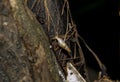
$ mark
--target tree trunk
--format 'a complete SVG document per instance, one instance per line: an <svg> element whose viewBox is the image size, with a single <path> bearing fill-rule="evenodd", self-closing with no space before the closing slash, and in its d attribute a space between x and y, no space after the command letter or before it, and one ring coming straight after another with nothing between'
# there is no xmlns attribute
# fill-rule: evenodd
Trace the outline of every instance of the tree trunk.
<svg viewBox="0 0 120 82"><path fill-rule="evenodd" d="M49 40L48 39L42 27L38 22L35 17L35 16L27 7L24 1L25 0L0 0L0 82L62 82L64 81L64 77L62 74L62 73L61 69L56 60L56 58L53 52L50 48Z"/></svg>
<svg viewBox="0 0 120 82"><path fill-rule="evenodd" d="M64 39L67 44L68 44L72 51L71 55L73 56L71 57L67 57L68 53L67 53L62 49L54 50L55 52L55 56L56 54L57 59L63 68L65 71L66 69L64 69L65 67L66 68L66 64L68 61L73 63L76 68L80 70L79 71L88 82L89 82L88 74L86 68L84 56L81 46L79 42L78 35L77 31L76 26L73 21L72 18L71 13L69 9L69 4L67 0L29 0L28 3L28 7L35 13L38 20L41 24L42 25L45 32L49 37L51 45L55 43L51 42L51 37L53 37L57 35L63 36L64 34ZM69 30L69 23L73 29L71 30ZM78 58L80 59L77 59Z"/></svg>
<svg viewBox="0 0 120 82"><path fill-rule="evenodd" d="M0 82L53 82L65 82L65 75L67 75L66 70L66 64L67 62L71 62L81 74L85 79L88 82L89 82L89 80L86 68L84 56L82 49L79 42L78 33L75 25L73 21L70 13L68 1L66 0L0 0ZM70 53L65 50L63 46L63 48L59 46L58 45L56 41L52 41L55 36L59 36L62 40L63 38L65 42L71 50L71 52Z"/></svg>

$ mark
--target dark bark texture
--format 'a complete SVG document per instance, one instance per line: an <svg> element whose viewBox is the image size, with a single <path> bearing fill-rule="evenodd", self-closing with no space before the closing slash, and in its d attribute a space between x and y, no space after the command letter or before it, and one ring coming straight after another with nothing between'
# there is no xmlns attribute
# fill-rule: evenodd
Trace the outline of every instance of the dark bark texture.
<svg viewBox="0 0 120 82"><path fill-rule="evenodd" d="M66 64L67 62L71 62L78 70L85 79L88 82L89 82L89 80L86 68L84 56L79 40L80 39L77 31L76 26L72 20L72 19L69 8L69 4L67 0L0 0L0 82L64 82L66 73ZM71 50L71 53L69 53L62 48L58 46L57 41L51 39L55 36L58 36L64 40Z"/></svg>
<svg viewBox="0 0 120 82"><path fill-rule="evenodd" d="M63 36L67 35L69 39L65 40L67 44L68 44L72 51L71 56L73 57L68 57L68 53L67 53L63 50L57 49L59 50L54 50L56 55L57 59L65 71L66 69L65 70L66 66L67 61L68 62L72 62L79 71L84 77L88 82L89 80L86 68L84 56L83 52L79 43L79 40L77 34L78 36L77 30L76 28L72 28L74 29L70 31L68 35L67 32L68 32L67 28L69 23L74 27L74 22L73 24L72 18L70 14L69 6L67 5L69 5L67 0L29 0L28 2L28 6L34 13L35 15L36 13L36 17L40 23L43 27L44 30L49 37L49 42L50 40L51 45L54 44L51 40L51 37L53 37L57 35L65 35ZM78 60L77 58L78 56ZM71 35L72 34L74 35ZM75 46L76 45L78 46Z"/></svg>
<svg viewBox="0 0 120 82"><path fill-rule="evenodd" d="M63 82L63 80L59 73L57 72L62 71L57 63L55 56L53 52L49 47L50 46L49 41L42 27L36 19L34 14L28 9L25 3L25 0L0 0L0 82Z"/></svg>

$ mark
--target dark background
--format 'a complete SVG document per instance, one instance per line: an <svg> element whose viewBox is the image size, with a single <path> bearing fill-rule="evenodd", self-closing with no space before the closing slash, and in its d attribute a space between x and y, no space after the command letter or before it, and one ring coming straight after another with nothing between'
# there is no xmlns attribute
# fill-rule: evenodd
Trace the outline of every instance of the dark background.
<svg viewBox="0 0 120 82"><path fill-rule="evenodd" d="M93 50L94 52L98 54L98 56L102 62L106 65L107 69L107 72L110 77L115 80L118 79L120 80L120 62L119 45L119 30L116 29L120 26L118 26L118 19L116 19L118 15L118 1L114 0L69 0L71 11L72 15L80 35L85 39L88 44ZM87 50L83 47L87 64L93 68L98 69L99 69L95 59L92 56Z"/></svg>

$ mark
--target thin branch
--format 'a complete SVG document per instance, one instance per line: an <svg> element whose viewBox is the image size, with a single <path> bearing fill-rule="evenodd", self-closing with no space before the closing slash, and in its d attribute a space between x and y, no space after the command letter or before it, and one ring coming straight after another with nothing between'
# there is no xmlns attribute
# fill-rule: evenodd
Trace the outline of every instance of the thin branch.
<svg viewBox="0 0 120 82"><path fill-rule="evenodd" d="M102 63L95 52L90 48L83 38L79 35L79 37L85 45L86 47L92 54L95 58L99 65L100 69L103 69L103 64Z"/></svg>
<svg viewBox="0 0 120 82"><path fill-rule="evenodd" d="M35 6L35 5L37 2L37 0L34 0L34 1L31 7L31 11Z"/></svg>

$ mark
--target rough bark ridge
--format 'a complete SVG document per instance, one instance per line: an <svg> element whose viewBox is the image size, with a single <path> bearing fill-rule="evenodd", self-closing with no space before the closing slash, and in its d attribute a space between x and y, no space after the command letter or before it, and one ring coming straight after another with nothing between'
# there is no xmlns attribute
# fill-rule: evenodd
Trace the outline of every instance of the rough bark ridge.
<svg viewBox="0 0 120 82"><path fill-rule="evenodd" d="M60 68L56 62L56 59L52 50L50 50L49 46L50 46L48 41L49 41L44 32L41 25L38 22L32 13L27 7L24 1L25 0L0 0L0 76L1 82L7 81L8 82L21 82L25 81L34 82L62 82L63 80L58 72L59 71L61 71Z"/></svg>
<svg viewBox="0 0 120 82"><path fill-rule="evenodd" d="M71 58L67 56L67 54L63 49L61 50L60 48L56 50L54 50L56 54L56 58L57 57L59 62L65 70L66 66L66 63L71 61L74 61L72 62L77 69L79 69L79 71L88 82L89 80L86 68L84 56L83 52L79 43L78 35L77 30L74 23L73 22L72 18L70 13L71 13L69 9L69 4L67 0L29 0L28 3L29 8L35 13L38 20L41 24L43 27L43 28L48 35L50 39L50 41L51 41L51 37L53 37L57 35L63 36L62 38L64 37L65 42L68 44L72 51ZM70 31L69 27L69 23L70 24L72 28L73 27ZM54 43L51 42L51 44L53 44L53 48L54 47ZM76 53L77 52L79 53Z"/></svg>

